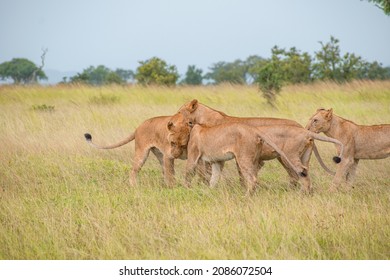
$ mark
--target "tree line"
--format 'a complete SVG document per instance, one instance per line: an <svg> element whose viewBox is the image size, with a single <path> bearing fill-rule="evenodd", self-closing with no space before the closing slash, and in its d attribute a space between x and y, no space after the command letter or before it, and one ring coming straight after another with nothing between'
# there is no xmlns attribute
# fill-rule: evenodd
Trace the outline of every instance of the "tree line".
<svg viewBox="0 0 390 280"><path fill-rule="evenodd" d="M354 53L340 53L339 40L332 36L327 43L319 42L321 47L313 56L294 47L287 49L280 48L276 46L271 49L271 57L266 59L256 55L249 56L245 61L238 59L232 62L221 61L213 64L209 67L209 72L203 74L203 70L198 68L194 65L189 65L185 74L181 80L176 67L157 57L142 61L136 71L121 69L112 70L102 65L89 67L71 77L64 77L62 83L82 83L94 85L135 83L143 85L153 84L170 86L178 84L198 85L205 84L218 84L222 83L243 84L263 83L272 81L277 84L287 84L308 83L319 80L329 80L339 82L345 82L355 79L381 80L390 79L390 67L384 67L378 61L370 62L366 61ZM37 66L32 62L24 58L15 58L0 65L0 79L12 79L15 84L22 84L35 83L39 80L48 79L41 66ZM42 65L45 60L42 56Z"/></svg>
<svg viewBox="0 0 390 280"><path fill-rule="evenodd" d="M347 82L355 79L378 80L390 79L390 67L384 67L378 61L370 62L353 53L341 53L338 39L331 35L329 43L319 42L320 48L313 56L294 47L286 49L275 46L271 49L271 58L265 58L255 55L250 56L244 60L238 59L232 62L222 61L212 64L207 73L203 74L203 70L193 65L189 65L183 78L181 79L176 67L157 57L140 62L136 71L121 69L112 70L102 65L89 67L71 77L64 77L62 83L88 84L97 86L101 85L135 83L142 85L156 85L173 86L178 84L187 85L218 84L222 83L241 84L257 84L270 104L273 104L275 97L284 85L290 84L311 83L317 81L324 81ZM15 58L0 65L0 79L12 79L15 84L23 84L36 83L40 80L47 79L46 75L43 70L44 60L47 50L43 52L41 66L37 66L32 62L24 58Z"/></svg>
<svg viewBox="0 0 390 280"><path fill-rule="evenodd" d="M97 67L91 66L75 76L70 78L68 82L75 83L86 83L94 85L98 85L115 83L120 84L131 82L143 85L163 85L170 86L178 84L192 85L230 83L234 84L250 84L257 83L263 88L273 88L277 89L283 85L288 84L310 83L318 80L325 81L347 82L356 79L382 80L390 79L390 67L384 67L378 61L370 62L366 61L360 56L348 52L342 55L339 45L339 40L332 36L327 43L319 42L321 47L313 56L294 47L283 49L276 46L271 49L271 57L267 59L253 55L244 60L238 59L232 62L222 61L212 64L207 73L203 74L203 70L193 65L189 65L185 74L181 80L176 67L157 57L142 61L136 71L119 69L113 71L101 65Z"/></svg>

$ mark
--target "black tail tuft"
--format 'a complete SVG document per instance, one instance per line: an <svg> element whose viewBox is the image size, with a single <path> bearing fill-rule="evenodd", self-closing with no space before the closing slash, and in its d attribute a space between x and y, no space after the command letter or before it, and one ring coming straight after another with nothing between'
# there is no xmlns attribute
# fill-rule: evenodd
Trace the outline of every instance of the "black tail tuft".
<svg viewBox="0 0 390 280"><path fill-rule="evenodd" d="M307 175L307 171L305 168L300 174L301 177L306 177Z"/></svg>
<svg viewBox="0 0 390 280"><path fill-rule="evenodd" d="M92 138L91 134L87 133L84 134L86 140L89 141L93 140L92 139Z"/></svg>
<svg viewBox="0 0 390 280"><path fill-rule="evenodd" d="M341 162L341 158L337 156L334 156L333 159L334 162L337 163L337 164Z"/></svg>

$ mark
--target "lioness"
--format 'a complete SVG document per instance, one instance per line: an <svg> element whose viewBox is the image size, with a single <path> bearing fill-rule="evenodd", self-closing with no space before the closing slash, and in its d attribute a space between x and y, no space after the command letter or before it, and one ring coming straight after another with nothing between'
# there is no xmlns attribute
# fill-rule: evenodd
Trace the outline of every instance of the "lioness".
<svg viewBox="0 0 390 280"><path fill-rule="evenodd" d="M185 142L189 140L188 147L188 156L187 169L189 173L192 169L192 164L196 163L198 159L203 159L206 161L211 161L213 152L218 160L213 160L217 162L231 159L227 154L229 152L237 158L236 154L240 153L238 150L242 149L244 155L253 161L253 157L247 156L252 153L256 158L258 163L256 171L252 171L246 175L246 182L254 183L247 178L257 173L263 164L262 161L278 158L294 181L295 182L301 181L302 189L306 192L312 191L308 164L310 157L314 139L327 142L331 142L340 145L340 156L342 158L343 146L341 142L335 139L328 137L319 135L302 128L295 126L278 125L253 127L240 122L230 122L219 125L210 127L195 126L192 130L188 129L170 133L168 137L171 144L171 153L173 157L179 156L184 152ZM254 147L254 135L266 140L260 152ZM212 164L212 181L220 172L222 165ZM167 126L170 131L176 126L170 121ZM240 177L242 177L242 169L237 161ZM340 158L335 156L335 162L340 162Z"/></svg>
<svg viewBox="0 0 390 280"><path fill-rule="evenodd" d="M195 99L183 105L176 114L172 116L169 123L177 130L185 126L186 122L195 124L199 124L209 126L213 126L219 124L233 122L239 122L254 126L262 126L285 125L303 128L300 124L293 120L274 118L258 118L254 117L246 118L229 116L222 112L213 109L200 103ZM314 143L307 147L309 156L303 158L303 165L308 166L312 149L316 157L320 164L326 171L332 175L336 173L327 168L323 162ZM291 186L297 185L297 178L282 161L278 157L278 160L286 170L289 175L290 183ZM185 138L185 136L178 136L178 138L183 137ZM276 158L273 157L269 159Z"/></svg>
<svg viewBox="0 0 390 280"><path fill-rule="evenodd" d="M343 182L351 183L356 173L357 166L360 159L382 159L390 156L390 124L372 125L359 125L333 114L333 108L327 110L323 109L318 109L314 115L310 119L306 127L309 130L318 133L322 132L328 136L337 139L344 144L343 160L338 167L333 182L331 189L334 190Z"/></svg>
<svg viewBox="0 0 390 280"><path fill-rule="evenodd" d="M189 186L199 160L210 162L212 166L212 174L210 182L210 186L215 186L218 181L225 161L235 158L238 169L242 180L247 186L247 194L253 194L257 183L257 175L259 168L259 163L263 155L262 149L264 141L276 151L287 165L296 173L303 177L306 177L306 171L302 164L295 166L291 163L282 150L277 147L266 135L260 133L256 128L240 123L226 123L211 127L205 127L200 125L196 125L192 128L188 144L188 156L186 168L186 186ZM174 155L181 154L183 145L176 144L174 135L170 135L169 138L172 144L171 150Z"/></svg>
<svg viewBox="0 0 390 280"><path fill-rule="evenodd" d="M170 120L171 116L159 116L147 120L143 123L132 133L126 138L115 144L103 146L94 144L92 141L92 137L88 132L84 135L89 144L99 149L113 149L124 145L134 140L135 140L135 153L132 170L130 176L130 183L134 185L136 181L137 174L144 164L148 157L150 150L156 156L162 167L165 183L168 185L174 185L174 158L169 156L170 144L167 140L167 137L169 132L166 127L167 122ZM186 131L188 125L186 123L182 123L181 125L171 129L177 133L180 133L180 130ZM186 157L186 153L181 155L176 158L185 159Z"/></svg>

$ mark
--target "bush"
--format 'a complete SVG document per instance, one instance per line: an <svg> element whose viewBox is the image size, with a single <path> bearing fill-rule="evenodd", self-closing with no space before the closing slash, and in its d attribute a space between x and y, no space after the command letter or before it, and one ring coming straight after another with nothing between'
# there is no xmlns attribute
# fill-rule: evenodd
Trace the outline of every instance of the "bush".
<svg viewBox="0 0 390 280"><path fill-rule="evenodd" d="M55 106L43 104L41 105L33 105L32 104L31 109L35 111L48 112L53 112L55 110Z"/></svg>
<svg viewBox="0 0 390 280"><path fill-rule="evenodd" d="M175 85L179 77L176 67L172 65L168 65L165 61L156 57L154 57L148 60L139 62L142 64L138 67L136 72L135 77L138 83L142 85L164 85L168 86Z"/></svg>
<svg viewBox="0 0 390 280"><path fill-rule="evenodd" d="M113 104L119 102L120 98L118 96L114 95L102 94L97 95L99 96L94 96L89 99L89 102L93 104L104 105Z"/></svg>

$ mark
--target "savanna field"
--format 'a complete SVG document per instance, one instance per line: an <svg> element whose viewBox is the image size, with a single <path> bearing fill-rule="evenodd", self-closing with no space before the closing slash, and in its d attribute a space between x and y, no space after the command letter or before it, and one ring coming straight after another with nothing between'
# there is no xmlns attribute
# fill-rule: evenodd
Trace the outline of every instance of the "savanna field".
<svg viewBox="0 0 390 280"><path fill-rule="evenodd" d="M314 191L313 195L305 195L298 189L288 189L288 175L277 161L268 161L259 174L260 186L254 195L248 198L240 186L234 161L227 162L223 177L216 188L212 189L195 179L190 190L182 186L185 161L176 160L177 185L173 188L163 187L161 169L154 155L150 155L139 176L139 186L130 186L128 179L134 152L134 142L113 150L99 150L91 148L84 139L84 133L91 133L96 143L109 144L124 138L146 119L161 115L172 115L185 103L195 98L206 105L234 116L256 116L289 118L305 125L312 114L320 107L333 108L336 114L360 124L390 123L390 82L355 82L341 85L330 83L284 87L277 100L276 109L270 108L256 87L223 85L217 86L165 88L159 87L118 86L102 87L74 86L32 87L0 86L0 259L250 259L390 259L390 160L360 161L353 189L329 193L328 188L332 179L312 156L310 170ZM330 160L335 154L334 144L317 143L321 155L327 165L335 171L336 165Z"/></svg>

